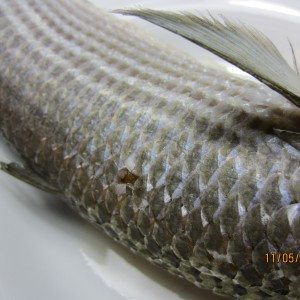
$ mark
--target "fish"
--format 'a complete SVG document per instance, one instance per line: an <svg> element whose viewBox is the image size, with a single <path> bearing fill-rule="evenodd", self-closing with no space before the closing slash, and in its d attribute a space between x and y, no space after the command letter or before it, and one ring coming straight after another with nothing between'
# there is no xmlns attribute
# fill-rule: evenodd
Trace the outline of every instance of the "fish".
<svg viewBox="0 0 300 300"><path fill-rule="evenodd" d="M300 205L299 201L300 161L299 132L299 69L295 58L294 69L290 68L271 41L261 33L244 25L186 13L163 12L144 9L115 11L119 13L136 15L173 31L228 60L259 79L262 83L246 80L198 62L145 36L138 28L117 16L105 13L86 3L64 0L8 1L0 0L0 130L20 156L24 164L0 162L0 167L3 171L36 187L59 196L82 217L116 241L152 263L202 288L238 299L300 299L299 255L300 241ZM63 14L61 7L67 8L70 14Z"/></svg>

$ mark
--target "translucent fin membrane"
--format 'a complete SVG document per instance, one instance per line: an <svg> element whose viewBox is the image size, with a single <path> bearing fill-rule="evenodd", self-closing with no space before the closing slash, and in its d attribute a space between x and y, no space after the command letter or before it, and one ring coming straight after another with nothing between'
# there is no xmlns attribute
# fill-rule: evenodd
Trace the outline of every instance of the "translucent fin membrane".
<svg viewBox="0 0 300 300"><path fill-rule="evenodd" d="M297 69L295 72L287 63L273 43L263 34L254 28L246 26L242 23L233 23L223 16L221 21L212 16L208 18L190 13L184 12L177 13L164 11L159 11L148 9L120 9L113 12L128 15L134 15L166 29L179 35L208 50L250 74L300 107L300 78Z"/></svg>

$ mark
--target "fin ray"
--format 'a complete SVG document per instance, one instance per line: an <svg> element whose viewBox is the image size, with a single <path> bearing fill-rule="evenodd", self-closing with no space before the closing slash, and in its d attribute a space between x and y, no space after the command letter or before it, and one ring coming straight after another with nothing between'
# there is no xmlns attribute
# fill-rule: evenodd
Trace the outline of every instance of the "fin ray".
<svg viewBox="0 0 300 300"><path fill-rule="evenodd" d="M210 18L205 17L188 12L182 12L176 13L172 12L147 9L120 9L113 12L128 15L136 16L164 28L181 36L206 49L238 67L256 78L291 101L300 108L300 76L287 63L271 40L258 30L242 23L235 23L224 17L220 20L210 15Z"/></svg>
<svg viewBox="0 0 300 300"><path fill-rule="evenodd" d="M25 168L25 167L17 163L5 163L0 161L0 170L1 170L12 176L37 188L45 191L51 193L57 193L61 192L59 191L54 187L49 184L43 179L34 173L29 168Z"/></svg>

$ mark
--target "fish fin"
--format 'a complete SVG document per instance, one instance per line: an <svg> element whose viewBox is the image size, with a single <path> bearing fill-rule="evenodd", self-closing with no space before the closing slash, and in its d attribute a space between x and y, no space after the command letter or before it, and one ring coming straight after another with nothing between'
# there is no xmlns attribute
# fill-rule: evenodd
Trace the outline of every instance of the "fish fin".
<svg viewBox="0 0 300 300"><path fill-rule="evenodd" d="M273 129L275 133L275 134L281 138L295 148L300 151L300 132L296 132L285 130L275 128Z"/></svg>
<svg viewBox="0 0 300 300"><path fill-rule="evenodd" d="M222 20L219 20L212 16L209 18L188 12L172 12L147 9L119 9L112 12L127 15L133 15L141 18L175 33L206 49L250 74L279 93L299 107L300 107L300 76L287 63L271 40L255 28L247 26L241 22L235 23L222 16Z"/></svg>
<svg viewBox="0 0 300 300"><path fill-rule="evenodd" d="M0 170L1 170L14 177L35 187L44 191L52 193L59 193L58 189L55 188L49 184L43 179L34 173L30 168L26 168L23 166L19 164L14 162L12 163L5 163L0 161Z"/></svg>
<svg viewBox="0 0 300 300"><path fill-rule="evenodd" d="M299 72L300 69L297 61L295 53L294 48L290 40L288 40L291 50L292 54L294 68L296 72L298 75L298 76L300 75Z"/></svg>

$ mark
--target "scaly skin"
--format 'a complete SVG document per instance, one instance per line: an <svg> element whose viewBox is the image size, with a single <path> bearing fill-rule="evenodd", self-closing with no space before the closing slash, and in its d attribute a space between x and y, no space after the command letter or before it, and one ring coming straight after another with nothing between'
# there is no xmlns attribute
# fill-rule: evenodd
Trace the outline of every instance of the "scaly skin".
<svg viewBox="0 0 300 300"><path fill-rule="evenodd" d="M27 1L1 0L0 6L0 124L3 134L11 142L33 171L62 192L67 202L84 218L102 229L113 238L150 261L202 287L212 289L216 292L243 299L264 299L269 296L279 299L300 299L300 263L266 263L266 253L274 252L299 254L300 242L300 152L275 134L274 128L298 130L300 118L299 111L284 99L262 85L240 79L202 65L180 54L174 53L152 41L144 41L145 37L130 25L113 16L102 13L91 6L65 0Z"/></svg>

